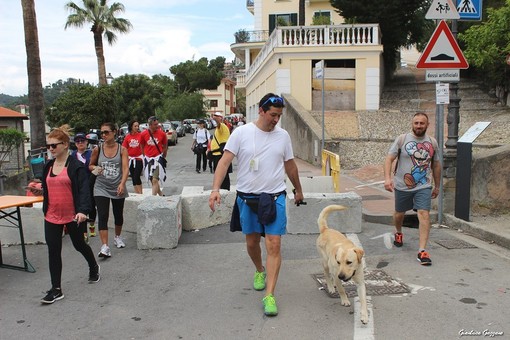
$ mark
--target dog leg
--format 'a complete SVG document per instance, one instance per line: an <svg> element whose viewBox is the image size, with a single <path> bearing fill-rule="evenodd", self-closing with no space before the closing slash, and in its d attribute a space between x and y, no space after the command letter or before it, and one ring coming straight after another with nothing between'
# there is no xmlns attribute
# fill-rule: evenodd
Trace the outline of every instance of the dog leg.
<svg viewBox="0 0 510 340"><path fill-rule="evenodd" d="M335 292L335 287L333 282L332 277L329 270L329 265L328 267L327 263L323 263L324 275L326 281L327 287L328 290L330 294L334 294Z"/></svg>
<svg viewBox="0 0 510 340"><path fill-rule="evenodd" d="M360 319L363 324L367 324L368 322L367 300L366 299L366 289L363 272L360 272L360 275L354 278L353 279L357 286L357 292L360 302L361 307L360 312Z"/></svg>
<svg viewBox="0 0 510 340"><path fill-rule="evenodd" d="M351 305L351 304L347 296L344 288L339 278L335 277L335 281L336 287L340 297L341 301L341 305L345 306L347 307Z"/></svg>

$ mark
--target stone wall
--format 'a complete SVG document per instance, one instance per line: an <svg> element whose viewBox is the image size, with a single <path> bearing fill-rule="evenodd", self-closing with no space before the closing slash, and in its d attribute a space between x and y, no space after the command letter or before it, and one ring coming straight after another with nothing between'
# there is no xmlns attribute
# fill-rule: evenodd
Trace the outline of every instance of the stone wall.
<svg viewBox="0 0 510 340"><path fill-rule="evenodd" d="M499 214L510 213L510 145L507 145L485 151L484 153L473 156L472 167L471 190L471 208L472 212Z"/></svg>

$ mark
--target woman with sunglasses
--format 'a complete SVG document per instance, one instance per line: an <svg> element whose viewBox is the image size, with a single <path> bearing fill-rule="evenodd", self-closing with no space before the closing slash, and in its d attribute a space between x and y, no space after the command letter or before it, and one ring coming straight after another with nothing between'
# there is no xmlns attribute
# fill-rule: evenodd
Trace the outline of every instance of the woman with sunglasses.
<svg viewBox="0 0 510 340"><path fill-rule="evenodd" d="M61 286L62 260L61 256L62 244L62 233L65 225L66 226L75 249L83 255L89 266L89 283L100 281L99 266L90 247L83 238L83 231L86 227L87 215L91 209L91 204L89 182L87 172L83 163L69 155L70 138L68 133L69 127L65 125L50 132L47 138L47 148L53 158L45 165L42 182L44 200L43 204L45 236L48 249L49 265L52 287L41 301L45 304L50 304L64 297Z"/></svg>
<svg viewBox="0 0 510 340"><path fill-rule="evenodd" d="M128 159L128 151L116 141L116 133L117 129L114 123L102 123L100 133L104 142L99 147L94 149L92 154L89 168L93 173L97 173L96 182L94 188L94 196L97 207L99 235L101 240L102 245L98 257L111 258L111 252L108 243L108 225L110 201L112 202L112 206L115 228L114 244L119 248L125 248L125 243L121 237L121 233L123 224L123 212L125 199L128 195L126 184L129 172Z"/></svg>

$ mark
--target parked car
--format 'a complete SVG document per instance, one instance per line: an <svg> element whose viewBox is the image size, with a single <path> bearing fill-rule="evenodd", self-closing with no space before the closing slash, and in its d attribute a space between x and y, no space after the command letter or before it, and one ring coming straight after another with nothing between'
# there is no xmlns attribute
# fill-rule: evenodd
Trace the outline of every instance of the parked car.
<svg viewBox="0 0 510 340"><path fill-rule="evenodd" d="M170 123L174 125L174 127L177 132L177 136L179 137L183 137L187 134L186 133L183 123L179 121L171 121Z"/></svg>
<svg viewBox="0 0 510 340"><path fill-rule="evenodd" d="M168 145L176 145L178 142L178 137L177 132L171 123L160 123L161 126L163 130L166 133L168 141Z"/></svg>

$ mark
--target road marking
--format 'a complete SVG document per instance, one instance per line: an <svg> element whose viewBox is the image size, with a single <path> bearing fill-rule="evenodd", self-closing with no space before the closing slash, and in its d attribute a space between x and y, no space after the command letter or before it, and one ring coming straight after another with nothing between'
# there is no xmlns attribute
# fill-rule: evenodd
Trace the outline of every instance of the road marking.
<svg viewBox="0 0 510 340"><path fill-rule="evenodd" d="M368 322L366 325L361 322L360 317L361 303L360 305L359 297L355 297L353 302L354 306L354 329L353 340L371 340L375 339L374 326L373 310L370 296L365 297L367 300ZM363 249L358 237L356 234L346 234L347 238L353 242L356 246ZM365 257L363 257L362 262L363 269L365 272L366 266Z"/></svg>
<svg viewBox="0 0 510 340"><path fill-rule="evenodd" d="M384 242L385 245L387 249L392 249L393 245L391 238L392 234L388 232L371 238L372 240L374 239L383 238Z"/></svg>

